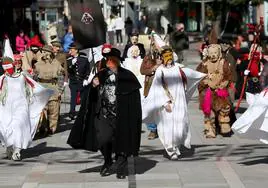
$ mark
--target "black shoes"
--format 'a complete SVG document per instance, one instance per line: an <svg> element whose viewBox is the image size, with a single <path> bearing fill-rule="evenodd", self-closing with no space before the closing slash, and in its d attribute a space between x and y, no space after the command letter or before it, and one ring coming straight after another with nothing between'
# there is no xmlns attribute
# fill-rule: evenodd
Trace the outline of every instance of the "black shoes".
<svg viewBox="0 0 268 188"><path fill-rule="evenodd" d="M116 162L117 166L116 177L119 179L125 179L126 177L125 173L125 169L127 165L127 157L123 155L119 155L117 160Z"/></svg>
<svg viewBox="0 0 268 188"><path fill-rule="evenodd" d="M71 112L68 114L68 115L71 120L74 120L75 118L75 114Z"/></svg>
<svg viewBox="0 0 268 188"><path fill-rule="evenodd" d="M108 176L112 174L112 170L111 169L112 163L108 164L104 164L101 169L100 171L100 175L103 177Z"/></svg>

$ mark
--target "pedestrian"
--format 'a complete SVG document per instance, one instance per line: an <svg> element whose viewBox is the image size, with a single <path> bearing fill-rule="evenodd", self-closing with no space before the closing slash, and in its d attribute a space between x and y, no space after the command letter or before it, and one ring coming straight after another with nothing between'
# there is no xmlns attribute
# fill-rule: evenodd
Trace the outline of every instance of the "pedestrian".
<svg viewBox="0 0 268 188"><path fill-rule="evenodd" d="M127 45L130 41L131 33L132 33L133 29L133 22L130 17L127 17L125 21L125 31L127 38Z"/></svg>
<svg viewBox="0 0 268 188"><path fill-rule="evenodd" d="M177 54L178 58L177 62L181 64L182 63L185 61L183 53L184 50L189 49L189 39L184 29L184 24L180 23L178 24L176 24L175 29L170 35L170 39L169 44L170 44L172 48L175 52Z"/></svg>
<svg viewBox="0 0 268 188"><path fill-rule="evenodd" d="M69 82L69 86L71 93L70 109L69 116L73 121L76 114L75 107L76 109L76 101L78 96L80 95L81 99L82 102L86 94L87 88L86 86L89 84L87 80L92 66L88 61L87 57L86 57L79 53L79 49L75 43L74 43L70 45L69 49L69 53L70 57L67 60L68 68Z"/></svg>
<svg viewBox="0 0 268 188"><path fill-rule="evenodd" d="M44 122L40 121L40 126L45 124L45 127L41 127L41 128L45 128L45 134L54 134L56 131L58 127L59 119L59 114L60 96L58 80L59 76L62 74L63 70L62 66L61 68L61 63L56 59L53 53L53 49L52 46L46 45L40 50L42 50L42 54L40 59L39 59L35 65L34 73L39 84L40 83L43 87L48 88L54 90L54 94L50 97L47 105L43 112L43 117L47 118L43 118ZM48 122L48 127L47 125Z"/></svg>
<svg viewBox="0 0 268 188"><path fill-rule="evenodd" d="M113 24L115 24L114 28L115 26L116 38L117 42L117 46L121 45L122 46L123 46L123 42L122 31L125 27L123 19L119 16L118 15L115 19L115 23Z"/></svg>
<svg viewBox="0 0 268 188"><path fill-rule="evenodd" d="M72 147L79 149L84 149L95 152L99 149L104 157L104 163L100 171L101 176L107 176L113 173L113 169L115 169L118 179L124 179L126 175L125 175L124 171L127 166L127 157L132 155L134 156L138 155L140 145L141 133L141 105L139 89L141 87L137 79L134 74L120 66L120 52L118 49L112 48L110 53L107 56L106 66L104 69L97 73L90 85L90 91L88 97L88 102L85 119L81 121L82 120L77 119L71 131L68 142ZM113 166L112 153L116 154L116 161Z"/></svg>
<svg viewBox="0 0 268 188"><path fill-rule="evenodd" d="M8 159L11 159L15 161L18 161L22 159L21 154L21 149L27 149L30 145L35 134L42 109L43 109L53 91L44 88L22 72L15 72L13 63L17 64L21 60L21 56L19 54L13 55L8 38L5 42L5 46L3 58L3 62L2 66L6 73L0 77L0 117L0 138L1 142L6 148L6 152Z"/></svg>
<svg viewBox="0 0 268 188"><path fill-rule="evenodd" d="M108 18L106 22L107 26L108 42L109 43L112 45L114 45L115 29L115 17L112 13L109 18Z"/></svg>
<svg viewBox="0 0 268 188"><path fill-rule="evenodd" d="M199 96L200 108L204 114L204 120L205 128L204 133L206 138L215 138L217 133L216 130L216 126L218 125L220 129L220 134L223 136L231 136L231 122L232 124L231 115L232 103L229 99L229 93L228 91L229 85L232 81L232 75L229 63L222 56L221 50L221 46L217 44L211 44L205 51L203 61L197 66L197 71L202 72L208 74L200 83L198 88L199 92Z"/></svg>
<svg viewBox="0 0 268 188"><path fill-rule="evenodd" d="M16 37L16 51L20 53L25 51L27 46L30 41L29 37L26 35L25 34L23 30L20 30L19 34Z"/></svg>
<svg viewBox="0 0 268 188"><path fill-rule="evenodd" d="M66 53L70 52L69 51L70 44L71 45L74 41L74 39L72 27L70 24L68 27L68 30L66 34L64 35L62 43L63 45L63 51Z"/></svg>
<svg viewBox="0 0 268 188"><path fill-rule="evenodd" d="M131 33L131 39L130 37L131 43L127 44L126 45L124 49L123 55L122 58L124 61L127 57L128 49L133 45L134 45L138 46L140 53L140 57L143 59L145 57L146 53L144 46L142 43L139 43L139 35L138 33L134 31L134 32Z"/></svg>
<svg viewBox="0 0 268 188"><path fill-rule="evenodd" d="M173 50L168 46L162 46L161 56L163 60L163 64L159 66L156 70L154 79L148 95L144 100L142 105L143 121L145 123L153 123L157 124L158 135L165 149L168 158L172 160L177 160L180 155L180 147L184 145L187 149L191 147L190 142L191 137L189 125L188 110L187 103L189 99L186 92L187 88L188 88L187 83L188 79L182 68L177 64L175 64L173 56ZM203 74L198 74L200 75L199 82L204 76Z"/></svg>

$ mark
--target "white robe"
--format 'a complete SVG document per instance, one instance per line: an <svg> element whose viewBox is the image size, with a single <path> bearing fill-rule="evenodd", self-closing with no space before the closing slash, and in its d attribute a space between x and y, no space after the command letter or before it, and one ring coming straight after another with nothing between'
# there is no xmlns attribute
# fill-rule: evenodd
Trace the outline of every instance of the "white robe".
<svg viewBox="0 0 268 188"><path fill-rule="evenodd" d="M7 147L11 146L22 149L25 149L29 147L34 136L36 132L37 127L40 117L42 111L46 104L47 104L48 100L54 91L44 88L29 77L21 74L21 75L15 78L3 75L0 78L0 83L6 84L7 90L7 96L4 104L0 103L0 137L1 143ZM34 84L33 91L33 95L30 104L27 99L26 94L26 83L25 76ZM2 82L3 78L6 81Z"/></svg>
<svg viewBox="0 0 268 188"><path fill-rule="evenodd" d="M142 60L140 56L139 55L136 59L131 57L126 58L124 62L123 63L123 67L131 71L137 78L142 87L140 90L140 92L143 99L143 88L144 84L145 76L141 74L140 69L143 59Z"/></svg>
<svg viewBox="0 0 268 188"><path fill-rule="evenodd" d="M263 91L259 94L255 94L255 95L248 93L246 93L246 98L249 105L248 109L239 117L233 125L232 128L233 131L243 137L251 139L258 139L266 144L268 144L268 92L265 96Z"/></svg>
<svg viewBox="0 0 268 188"><path fill-rule="evenodd" d="M174 154L180 155L179 149L180 145L184 145L185 147L190 148L190 140L191 136L189 126L189 120L188 115L187 104L198 84L205 75L205 74L186 68L182 68L187 78L187 83L186 87L184 86L179 68L180 65L177 64L171 68L167 68L162 65L157 69L153 82L148 95L142 102L143 123L153 123L157 125L158 134L161 141L163 145L167 152L170 156ZM172 105L172 112L168 113L163 107L170 99L168 98L162 85L161 76L163 71L165 80L167 84L170 92L174 100L174 105Z"/></svg>

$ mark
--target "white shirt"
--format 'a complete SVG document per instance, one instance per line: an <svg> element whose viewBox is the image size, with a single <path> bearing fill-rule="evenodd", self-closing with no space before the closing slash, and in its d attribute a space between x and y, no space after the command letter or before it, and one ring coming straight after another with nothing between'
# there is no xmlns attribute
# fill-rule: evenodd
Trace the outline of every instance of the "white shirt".
<svg viewBox="0 0 268 188"><path fill-rule="evenodd" d="M123 19L121 17L117 17L115 20L115 30L123 30L125 26Z"/></svg>

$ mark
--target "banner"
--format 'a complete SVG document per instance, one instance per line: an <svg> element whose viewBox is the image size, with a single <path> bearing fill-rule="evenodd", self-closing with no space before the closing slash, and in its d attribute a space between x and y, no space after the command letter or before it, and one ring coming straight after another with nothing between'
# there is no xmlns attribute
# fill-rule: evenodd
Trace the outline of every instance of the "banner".
<svg viewBox="0 0 268 188"><path fill-rule="evenodd" d="M100 0L68 0L71 13L71 24L73 29L74 39L78 46L78 48L82 49L94 47L104 44L106 41L106 26L99 1Z"/></svg>

